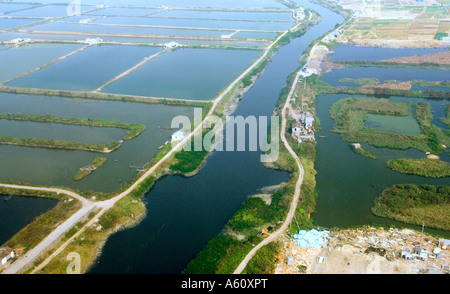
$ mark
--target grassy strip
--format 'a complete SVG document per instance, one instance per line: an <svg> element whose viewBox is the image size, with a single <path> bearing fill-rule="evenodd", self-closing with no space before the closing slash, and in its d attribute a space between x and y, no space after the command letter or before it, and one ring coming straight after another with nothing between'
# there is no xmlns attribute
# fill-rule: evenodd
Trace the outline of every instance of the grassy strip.
<svg viewBox="0 0 450 294"><path fill-rule="evenodd" d="M181 99L160 98L139 96L127 95L113 94L97 92L70 91L66 90L38 89L40 88L28 88L12 87L0 86L0 92L7 93L52 96L71 98L89 99L98 100L105 100L127 102L132 102L150 104L156 104L173 105L184 106L203 107L212 103L209 101L189 101Z"/></svg>
<svg viewBox="0 0 450 294"><path fill-rule="evenodd" d="M73 125L95 127L99 127L118 128L125 129L129 130L122 140L130 140L140 135L145 129L145 125L132 123L111 121L104 120L90 119L75 118L65 117L58 117L50 115L23 114L22 114L0 113L0 119L27 121L47 123L55 123Z"/></svg>
<svg viewBox="0 0 450 294"><path fill-rule="evenodd" d="M450 176L450 163L436 159L417 159L401 158L403 159L389 160L386 164L386 166L396 171L407 174L420 175L418 176L437 178Z"/></svg>
<svg viewBox="0 0 450 294"><path fill-rule="evenodd" d="M84 178L89 175L103 165L107 160L107 158L101 157L97 157L88 165L84 167L80 168L80 169L77 173L73 178L73 180L78 181L82 180Z"/></svg>
<svg viewBox="0 0 450 294"><path fill-rule="evenodd" d="M69 196L62 194L57 195L55 192L35 191L1 187L0 188L0 194L45 198L50 198L59 200L58 204L52 209L35 218L32 223L29 224L17 233L5 243L1 246L7 246L15 249L22 254L26 253L30 249L34 247L38 244L49 234L63 221L67 219L81 208L81 203L74 199L69 202Z"/></svg>
<svg viewBox="0 0 450 294"><path fill-rule="evenodd" d="M392 219L409 224L420 225L424 222L426 226L433 228L445 230L450 230L450 186L445 186L417 185L410 184L406 185L396 185L387 189L375 200L375 204L372 211L375 215Z"/></svg>
<svg viewBox="0 0 450 294"><path fill-rule="evenodd" d="M121 141L113 142L106 144L93 144L70 141L51 140L47 139L27 138L10 137L0 136L0 144L9 145L13 145L29 147L43 148L54 149L77 150L92 152L105 153L109 153L117 149L121 146Z"/></svg>
<svg viewBox="0 0 450 294"><path fill-rule="evenodd" d="M446 64L433 63L429 62L417 63L401 63L397 62L379 61L355 61L334 61L334 63L342 65L346 67L378 67L401 68L410 68L433 69L442 69L446 70L450 69L450 65Z"/></svg>
<svg viewBox="0 0 450 294"><path fill-rule="evenodd" d="M356 95L379 96L383 96L387 97L394 96L423 98L450 99L450 93L445 91L436 90L416 91L397 89L384 88L366 87L342 87L344 86L335 87L326 83L322 81L318 80L317 76L307 77L307 81L315 85L316 94L347 94Z"/></svg>
<svg viewBox="0 0 450 294"><path fill-rule="evenodd" d="M445 105L446 113L446 117L442 118L441 117L441 121L449 126L450 126L450 104L446 104L448 105Z"/></svg>
<svg viewBox="0 0 450 294"><path fill-rule="evenodd" d="M342 78L337 81L340 83L354 83L360 85L377 85L379 84L379 80L376 78L359 78L355 79L351 78Z"/></svg>

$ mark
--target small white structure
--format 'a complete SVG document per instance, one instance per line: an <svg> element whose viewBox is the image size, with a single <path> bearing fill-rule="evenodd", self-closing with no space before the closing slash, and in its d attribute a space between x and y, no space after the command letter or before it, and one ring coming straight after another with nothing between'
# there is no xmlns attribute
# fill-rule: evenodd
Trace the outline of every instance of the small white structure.
<svg viewBox="0 0 450 294"><path fill-rule="evenodd" d="M24 38L26 39L21 38L17 38L12 40L11 40L8 42L6 43L17 45L17 44L26 43L30 42L32 40L29 38Z"/></svg>
<svg viewBox="0 0 450 294"><path fill-rule="evenodd" d="M180 45L176 42L173 41L165 44L165 48L171 49L174 48L178 47Z"/></svg>
<svg viewBox="0 0 450 294"><path fill-rule="evenodd" d="M103 39L99 38L88 38L84 41L87 43L91 45L100 44L98 43L103 42Z"/></svg>
<svg viewBox="0 0 450 294"><path fill-rule="evenodd" d="M439 246L443 249L445 250L446 249L450 246L450 240L444 239L439 239Z"/></svg>
<svg viewBox="0 0 450 294"><path fill-rule="evenodd" d="M4 248L0 248L0 266L4 266L8 261L10 259L15 257L15 253L14 253L13 249L12 249L8 247L2 247Z"/></svg>
<svg viewBox="0 0 450 294"><path fill-rule="evenodd" d="M174 133L173 133L171 137L172 139L172 141L180 141L184 139L184 133L182 131L178 131Z"/></svg>
<svg viewBox="0 0 450 294"><path fill-rule="evenodd" d="M356 149L357 149L361 148L361 144L359 143L353 143L352 146Z"/></svg>
<svg viewBox="0 0 450 294"><path fill-rule="evenodd" d="M305 119L305 128L312 128L313 126L314 121L314 117L310 116L307 116Z"/></svg>

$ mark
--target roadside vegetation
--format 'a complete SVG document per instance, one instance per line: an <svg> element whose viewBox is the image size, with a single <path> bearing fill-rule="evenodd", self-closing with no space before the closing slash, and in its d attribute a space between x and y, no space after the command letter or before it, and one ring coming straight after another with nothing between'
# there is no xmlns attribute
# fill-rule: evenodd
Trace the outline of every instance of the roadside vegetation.
<svg viewBox="0 0 450 294"><path fill-rule="evenodd" d="M403 159L389 160L386 164L386 166L396 171L407 174L417 175L425 177L437 178L450 176L450 163L448 162L437 159L419 159L401 158Z"/></svg>
<svg viewBox="0 0 450 294"><path fill-rule="evenodd" d="M450 230L450 186L442 186L420 185L409 184L407 185L395 185L383 191L382 195L376 198L374 206L371 211L377 216L389 218L402 222L410 224L419 225L423 223L428 227L445 230Z"/></svg>
<svg viewBox="0 0 450 294"><path fill-rule="evenodd" d="M63 221L67 219L81 208L81 203L77 200L63 194L58 194L53 192L37 191L19 189L0 187L0 194L5 195L22 196L31 197L48 198L55 199L59 201L55 207L35 218L32 222L22 229L1 246L1 247L5 246L13 248L17 253L24 254L37 245Z"/></svg>

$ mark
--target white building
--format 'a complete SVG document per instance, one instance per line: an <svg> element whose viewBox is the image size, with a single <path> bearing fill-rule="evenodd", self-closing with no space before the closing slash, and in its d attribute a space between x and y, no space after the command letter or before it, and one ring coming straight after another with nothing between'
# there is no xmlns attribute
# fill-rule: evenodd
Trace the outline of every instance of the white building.
<svg viewBox="0 0 450 294"><path fill-rule="evenodd" d="M87 43L91 45L100 44L98 43L103 42L103 39L99 38L88 38L84 41Z"/></svg>
<svg viewBox="0 0 450 294"><path fill-rule="evenodd" d="M305 119L305 128L311 128L313 127L314 119L312 116L307 116Z"/></svg>
<svg viewBox="0 0 450 294"><path fill-rule="evenodd" d="M4 266L8 261L10 259L15 257L15 253L14 253L13 249L12 249L8 247L2 247L4 248L0 248L0 266Z"/></svg>
<svg viewBox="0 0 450 294"><path fill-rule="evenodd" d="M184 133L182 131L178 131L174 133L173 133L171 137L172 139L172 141L180 141L184 139Z"/></svg>
<svg viewBox="0 0 450 294"><path fill-rule="evenodd" d="M178 47L180 45L176 42L172 41L173 42L167 43L166 42L165 47L170 49Z"/></svg>

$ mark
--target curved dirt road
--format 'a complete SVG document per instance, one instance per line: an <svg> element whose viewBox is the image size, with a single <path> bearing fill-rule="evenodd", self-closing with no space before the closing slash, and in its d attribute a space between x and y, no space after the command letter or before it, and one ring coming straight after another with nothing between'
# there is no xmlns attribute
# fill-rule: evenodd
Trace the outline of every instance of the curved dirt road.
<svg viewBox="0 0 450 294"><path fill-rule="evenodd" d="M288 143L285 136L286 128L286 112L289 105L289 102L292 96L301 74L301 69L297 74L295 78L289 93L282 111L282 127L280 131L281 132L280 136L286 148L295 160L296 161L299 172L298 180L297 180L293 197L290 207L289 211L285 220L280 228L257 245L250 251L235 271L234 274L240 274L244 270L248 263L253 257L259 249L275 240L282 234L286 231L294 216L300 196L301 188L303 182L304 174L304 169L300 159Z"/></svg>

